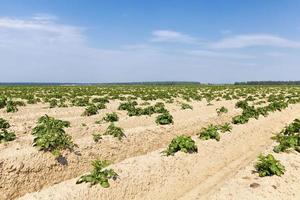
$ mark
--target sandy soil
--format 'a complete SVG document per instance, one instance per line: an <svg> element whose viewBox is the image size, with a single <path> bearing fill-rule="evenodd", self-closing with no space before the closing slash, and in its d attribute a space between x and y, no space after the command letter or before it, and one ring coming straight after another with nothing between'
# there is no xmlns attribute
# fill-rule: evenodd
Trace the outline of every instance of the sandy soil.
<svg viewBox="0 0 300 200"><path fill-rule="evenodd" d="M250 200L254 199L259 200L269 199L276 200L295 200L300 199L300 158L299 153L294 152L286 153L274 154L271 148L264 152L264 155L271 153L284 165L286 170L285 174L281 177L276 176L268 177L261 178L255 173L253 171L256 160L252 162L248 165L240 170L232 177L225 182L217 191L211 192L208 198L214 200L237 200L241 199Z"/></svg>
<svg viewBox="0 0 300 200"><path fill-rule="evenodd" d="M179 105L174 104L166 106L174 117L174 125L160 126L155 124L155 115L152 116L128 117L125 111L117 111L119 102L111 102L106 110L101 110L98 115L87 117L80 116L84 109L76 107L49 109L47 105L40 104L36 105L30 105L20 108L17 113L5 113L2 109L0 115L11 123L13 129L17 135L17 139L11 143L0 144L0 199L13 199L29 192L33 192L60 182L66 180L76 177L90 170L90 162L96 158L107 159L114 162L119 162L127 158L145 154L167 146L172 138L180 134L193 135L203 127L211 123L222 123L230 120L233 116L239 114L240 110L234 109L234 101L224 101L222 102L215 102L213 106L207 106L205 102L192 102L194 110L181 110ZM45 153L37 151L32 145L33 138L30 133L38 118L45 114L47 114L56 118L70 121L72 127L65 130L72 136L75 142L79 146L74 153L65 152L65 156L64 165L57 162L50 153ZM91 134L97 132L103 132L109 123L95 124L95 120L100 120L105 114L116 110L120 117L120 121L116 124L124 129L127 136L122 142L108 136L99 143L95 143L92 139ZM229 113L218 117L215 109L223 105L229 109ZM83 123L88 126L82 126Z"/></svg>
<svg viewBox="0 0 300 200"><path fill-rule="evenodd" d="M84 184L76 185L75 182L79 177L67 180L44 189L38 192L25 195L21 199L72 199L76 200L87 199L97 199L118 200L131 199L135 200L142 199L160 199L169 200L178 199L182 200L203 199L248 199L246 197L256 197L254 196L247 196L251 191L248 184L255 179L262 186L266 185L262 191L256 193L258 196L265 191L270 191L269 183L267 182L268 178L257 180L255 175L250 174L252 163L261 152L263 152L271 146L273 142L270 138L273 134L278 132L288 123L299 117L300 105L293 105L281 112L276 112L266 117L260 117L259 120L252 119L246 124L233 126L233 130L230 134L226 133L222 134L220 143L214 140L204 141L195 138L199 152L196 154L189 154L179 153L172 157L165 157L159 153L164 149L160 149L143 155L129 158L110 166L121 176L116 182L111 181L111 186L108 190L97 186L89 187L89 184ZM294 172L287 172L284 179L277 179L280 189L285 194L293 190L294 195L290 195L291 199L300 199L299 193L295 193L298 184ZM290 168L288 165L287 170L291 168L298 168L299 164L293 165L294 157L290 155L286 157L282 154L282 158L286 163L290 162ZM262 199L281 198L276 196L277 193L271 193L267 196L262 197ZM293 183L291 187L286 185L284 181L289 181ZM251 178L249 180L238 178L246 176ZM249 183L239 184L245 180ZM227 194L229 198L223 197L223 194ZM241 169L245 169L240 172L237 172ZM234 192L237 187L237 193Z"/></svg>

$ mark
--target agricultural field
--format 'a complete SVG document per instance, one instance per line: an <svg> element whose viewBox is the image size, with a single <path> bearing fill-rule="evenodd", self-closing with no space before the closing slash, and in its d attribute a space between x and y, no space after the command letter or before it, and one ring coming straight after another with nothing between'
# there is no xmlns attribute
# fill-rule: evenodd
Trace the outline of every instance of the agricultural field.
<svg viewBox="0 0 300 200"><path fill-rule="evenodd" d="M183 85L122 85L64 86L0 86L0 199L44 200L80 200L84 199L127 200L162 200L234 199L300 199L300 86L250 86L181 84Z"/></svg>

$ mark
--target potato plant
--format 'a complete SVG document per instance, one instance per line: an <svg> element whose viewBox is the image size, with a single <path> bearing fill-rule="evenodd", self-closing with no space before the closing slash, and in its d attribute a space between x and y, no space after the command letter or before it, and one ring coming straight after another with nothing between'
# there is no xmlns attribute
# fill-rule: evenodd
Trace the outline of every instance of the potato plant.
<svg viewBox="0 0 300 200"><path fill-rule="evenodd" d="M291 150L295 150L299 152L300 152L300 121L299 119L295 119L292 123L285 127L279 134L272 138L274 139L279 143L278 145L274 147L274 152L278 153L287 151L291 149Z"/></svg>
<svg viewBox="0 0 300 200"><path fill-rule="evenodd" d="M89 183L92 185L100 184L102 187L107 188L111 185L109 183L109 179L117 180L116 179L118 178L118 174L112 169L104 169L109 165L108 161L104 160L105 161L97 160L93 160L92 163L93 169L90 174L81 176L77 181L76 184L80 184L84 182Z"/></svg>
<svg viewBox="0 0 300 200"><path fill-rule="evenodd" d="M157 116L156 121L157 124L162 125L172 124L174 123L173 120L173 116L168 113L164 113L162 114Z"/></svg>
<svg viewBox="0 0 300 200"><path fill-rule="evenodd" d="M197 135L199 135L199 138L205 140L211 139L215 139L215 140L219 141L220 139L219 127L215 125L210 124L207 128L203 128Z"/></svg>
<svg viewBox="0 0 300 200"><path fill-rule="evenodd" d="M10 128L10 124L5 120L6 119L0 118L0 143L2 142L6 142L10 141L15 140L16 136L14 132L9 131L6 129Z"/></svg>
<svg viewBox="0 0 300 200"><path fill-rule="evenodd" d="M111 123L106 130L104 134L105 135L110 135L119 139L120 141L123 137L127 137L126 136L124 133L123 129L114 125L114 123Z"/></svg>
<svg viewBox="0 0 300 200"><path fill-rule="evenodd" d="M103 120L107 122L115 122L119 120L119 118L117 114L118 113L112 112L114 113L107 113L105 117L103 117Z"/></svg>
<svg viewBox="0 0 300 200"><path fill-rule="evenodd" d="M64 128L69 127L70 127L70 123L69 122L56 119L47 115L46 115L39 118L37 126L33 129L32 133L34 136L33 146L37 147L39 150L48 151L50 152L57 158L61 156L61 150L72 150L76 146L73 142L71 136L65 133L65 132Z"/></svg>
<svg viewBox="0 0 300 200"><path fill-rule="evenodd" d="M178 136L172 140L167 149L162 152L164 155L168 156L173 155L171 156L175 155L176 152L181 151L185 153L193 153L198 151L198 149L196 145L194 140L189 136L181 135L182 136Z"/></svg>
<svg viewBox="0 0 300 200"><path fill-rule="evenodd" d="M93 105L88 105L90 106L86 107L84 113L81 115L85 116L89 116L98 114L98 111L99 109L96 105L92 104Z"/></svg>
<svg viewBox="0 0 300 200"><path fill-rule="evenodd" d="M264 155L260 155L258 158L258 162L255 165L256 172L258 173L260 177L270 176L275 175L279 176L283 175L285 171L285 167L281 164L279 160L276 160L272 154L269 154L265 156Z"/></svg>

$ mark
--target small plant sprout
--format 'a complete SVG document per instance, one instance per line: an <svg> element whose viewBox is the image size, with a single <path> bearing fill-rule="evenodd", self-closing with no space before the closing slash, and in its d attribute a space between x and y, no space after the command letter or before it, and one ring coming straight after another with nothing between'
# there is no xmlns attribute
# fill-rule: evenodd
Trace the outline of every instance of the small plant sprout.
<svg viewBox="0 0 300 200"><path fill-rule="evenodd" d="M220 115L224 113L227 113L228 111L228 109L223 106L221 108L217 108L216 110L218 115Z"/></svg>
<svg viewBox="0 0 300 200"><path fill-rule="evenodd" d="M285 171L285 167L277 160L275 159L273 155L269 154L266 156L261 155L258 157L258 161L255 165L256 172L258 173L260 177L270 176L275 175L279 176L283 175Z"/></svg>
<svg viewBox="0 0 300 200"><path fill-rule="evenodd" d="M172 140L167 149L164 151L162 153L167 156L174 155L176 152L181 151L185 153L193 153L198 151L196 144L195 146L195 142L190 136L180 135L182 136L178 136Z"/></svg>
<svg viewBox="0 0 300 200"><path fill-rule="evenodd" d="M94 133L93 135L92 133L93 139L96 143L97 142L101 140L102 139L102 135L98 133Z"/></svg>
<svg viewBox="0 0 300 200"><path fill-rule="evenodd" d="M192 106L186 103L182 103L181 106L182 111L183 110L187 109L191 109L192 111L193 107Z"/></svg>
<svg viewBox="0 0 300 200"><path fill-rule="evenodd" d="M222 133L229 132L232 130L232 127L230 123L226 123L222 125L219 125L219 129Z"/></svg>
<svg viewBox="0 0 300 200"><path fill-rule="evenodd" d="M108 166L110 166L109 165L108 161L104 160L105 161L97 160L93 160L92 163L93 169L90 174L81 176L77 181L76 184L79 184L84 182L89 183L92 185L99 184L103 187L106 188L110 187L109 180L110 179L116 180L118 178L118 174L112 169L103 169Z"/></svg>

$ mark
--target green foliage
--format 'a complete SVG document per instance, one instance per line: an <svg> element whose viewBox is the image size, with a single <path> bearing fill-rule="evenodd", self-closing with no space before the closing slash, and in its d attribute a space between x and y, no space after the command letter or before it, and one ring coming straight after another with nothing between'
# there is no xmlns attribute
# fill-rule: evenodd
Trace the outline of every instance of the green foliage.
<svg viewBox="0 0 300 200"><path fill-rule="evenodd" d="M126 137L126 136L123 131L123 129L114 125L114 123L111 123L108 127L104 134L105 135L113 135L111 136L116 137L120 140L124 137Z"/></svg>
<svg viewBox="0 0 300 200"><path fill-rule="evenodd" d="M218 115L221 115L223 113L227 113L228 111L228 109L223 106L221 108L217 108L216 110Z"/></svg>
<svg viewBox="0 0 300 200"><path fill-rule="evenodd" d="M186 103L182 103L181 105L181 109L185 110L186 109L191 109L192 111L193 107L192 106Z"/></svg>
<svg viewBox="0 0 300 200"><path fill-rule="evenodd" d="M107 97L102 97L104 98L95 98L91 101L94 103L101 103L102 104L109 103L109 101Z"/></svg>
<svg viewBox="0 0 300 200"><path fill-rule="evenodd" d="M220 140L220 136L219 131L218 133L219 127L215 125L210 124L207 128L203 128L197 135L199 135L199 138L205 140L212 139L216 139L218 141Z"/></svg>
<svg viewBox="0 0 300 200"><path fill-rule="evenodd" d="M37 126L35 127L34 128L32 133L34 136L33 146L36 146L39 150L48 151L52 153L55 157L57 157L61 156L61 152L59 151L66 149L71 150L76 146L72 141L72 140L71 136L67 135L64 130L64 128L69 127L70 123L69 122L56 119L47 115L46 115L39 118Z"/></svg>
<svg viewBox="0 0 300 200"><path fill-rule="evenodd" d="M0 130L0 143L4 141L5 142L15 140L16 136L14 132L10 132L5 129L1 129L3 130Z"/></svg>
<svg viewBox="0 0 300 200"><path fill-rule="evenodd" d="M175 123L173 121L173 116L168 113L164 113L159 115L158 115L156 119L156 123L160 125L165 125L170 124L173 123L171 124Z"/></svg>
<svg viewBox="0 0 300 200"><path fill-rule="evenodd" d="M114 113L107 113L105 117L103 117L103 120L107 122L115 122L119 120L119 118L117 114L118 113L112 112Z"/></svg>
<svg viewBox="0 0 300 200"><path fill-rule="evenodd" d="M236 108L240 108L244 110L245 109L249 106L247 101L238 101L235 105Z"/></svg>
<svg viewBox="0 0 300 200"><path fill-rule="evenodd" d="M275 159L273 155L269 154L266 156L260 155L258 158L258 162L256 163L255 168L260 177L270 176L275 175L279 176L283 175L285 171L285 167L277 160Z"/></svg>
<svg viewBox="0 0 300 200"><path fill-rule="evenodd" d="M99 110L107 108L105 107L107 106L103 103L100 103L96 104L96 106Z"/></svg>
<svg viewBox="0 0 300 200"><path fill-rule="evenodd" d="M51 109L52 108L59 106L58 105L58 101L55 99L51 99L49 103Z"/></svg>
<svg viewBox="0 0 300 200"><path fill-rule="evenodd" d="M239 115L234 117L233 116L232 123L235 124L244 124L248 122L249 120L250 119L243 115Z"/></svg>
<svg viewBox="0 0 300 200"><path fill-rule="evenodd" d="M135 101L127 101L129 102L124 102L119 105L118 109L120 110L124 110L128 111L134 109L136 105L137 105L139 104Z"/></svg>
<svg viewBox="0 0 300 200"><path fill-rule="evenodd" d="M85 182L89 182L91 185L100 184L102 187L107 188L111 185L109 183L109 179L117 180L116 179L118 178L118 174L112 169L103 169L109 165L108 161L104 160L105 161L97 160L93 160L92 163L93 169L90 174L81 176L77 181L76 184L79 184Z"/></svg>
<svg viewBox="0 0 300 200"><path fill-rule="evenodd" d="M219 129L222 133L229 132L232 130L232 127L230 123L226 123L222 125L221 125L218 127Z"/></svg>
<svg viewBox="0 0 300 200"><path fill-rule="evenodd" d="M196 144L195 146L195 142L190 136L180 135L182 136L178 136L172 140L167 149L164 151L162 153L167 156L172 155L174 155L176 152L181 151L185 153L193 153L198 151Z"/></svg>
<svg viewBox="0 0 300 200"><path fill-rule="evenodd" d="M6 129L10 128L10 124L5 120L6 119L0 118L0 143L2 142L6 142L10 141L15 140L16 136L14 132L11 132Z"/></svg>
<svg viewBox="0 0 300 200"><path fill-rule="evenodd" d="M275 146L273 150L277 153L282 152L288 151L290 149L296 150L296 151L300 152L300 121L299 119L295 119L292 123L284 128L277 136L273 137L279 144L276 146Z"/></svg>
<svg viewBox="0 0 300 200"><path fill-rule="evenodd" d="M96 143L97 142L101 140L102 139L102 135L97 133L93 134L92 133L93 139Z"/></svg>
<svg viewBox="0 0 300 200"><path fill-rule="evenodd" d="M155 104L154 107L154 112L157 113L164 113L168 112L165 107L164 103L160 102L159 102Z"/></svg>
<svg viewBox="0 0 300 200"><path fill-rule="evenodd" d="M0 96L0 109L4 108L6 105L7 98L3 96Z"/></svg>
<svg viewBox="0 0 300 200"><path fill-rule="evenodd" d="M6 112L9 112L7 113L12 112L17 112L18 110L18 109L14 103L14 102L10 100L6 102Z"/></svg>
<svg viewBox="0 0 300 200"><path fill-rule="evenodd" d="M85 109L84 113L81 115L85 116L89 116L98 114L98 107L96 105L92 104L87 107Z"/></svg>
<svg viewBox="0 0 300 200"><path fill-rule="evenodd" d="M0 129L6 129L10 128L10 125L7 120L6 120L2 118L0 118Z"/></svg>

